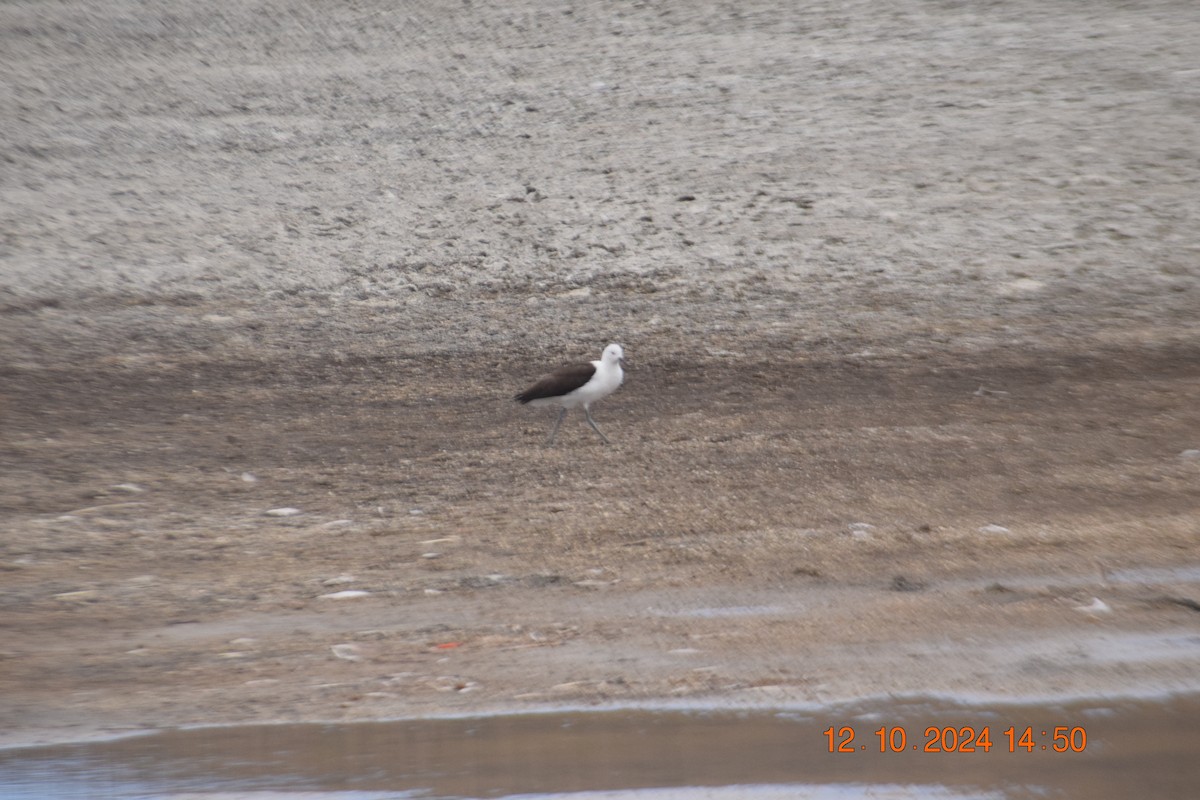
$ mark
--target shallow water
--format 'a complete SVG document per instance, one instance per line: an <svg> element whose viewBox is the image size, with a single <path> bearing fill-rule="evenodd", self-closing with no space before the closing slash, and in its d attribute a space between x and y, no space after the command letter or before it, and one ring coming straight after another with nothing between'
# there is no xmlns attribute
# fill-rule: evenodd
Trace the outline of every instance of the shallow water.
<svg viewBox="0 0 1200 800"><path fill-rule="evenodd" d="M0 798L7 800L151 800L301 800L391 800L395 798L554 797L659 800L682 798L814 798L844 800L863 798L1072 798L1126 800L1130 797L1195 798L1200 774L1200 695L1152 701L1086 701L1032 706L964 706L936 700L877 700L820 709L781 711L644 711L568 712L372 723L278 725L196 728L90 743L0 750ZM976 731L976 752L961 752L965 726ZM1054 726L1064 726L1068 738L1056 742L1064 751L1055 753ZM1031 728L1032 752L1018 743L1024 728ZM987 727L992 747L985 751L977 733ZM886 752L880 753L879 729L885 728ZM851 752L830 752L830 727L834 744ZM1009 752L1008 728L1013 727L1013 752Z"/></svg>

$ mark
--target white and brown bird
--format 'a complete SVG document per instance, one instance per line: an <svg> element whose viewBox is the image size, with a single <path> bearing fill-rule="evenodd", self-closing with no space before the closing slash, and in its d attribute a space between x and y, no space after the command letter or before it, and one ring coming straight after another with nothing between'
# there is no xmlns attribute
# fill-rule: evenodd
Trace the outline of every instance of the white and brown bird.
<svg viewBox="0 0 1200 800"><path fill-rule="evenodd" d="M566 365L544 376L524 391L514 396L515 401L534 406L560 406L561 410L550 434L549 444L553 444L558 429L570 408L582 406L588 423L605 442L610 442L596 425L590 413L590 404L613 393L621 386L624 376L622 367L625 362L622 346L614 343L607 346L599 360Z"/></svg>

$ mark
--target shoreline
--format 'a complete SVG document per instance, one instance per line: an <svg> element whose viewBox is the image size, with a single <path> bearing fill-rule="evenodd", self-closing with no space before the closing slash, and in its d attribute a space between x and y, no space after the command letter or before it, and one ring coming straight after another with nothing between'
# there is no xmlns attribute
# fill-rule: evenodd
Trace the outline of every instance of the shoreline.
<svg viewBox="0 0 1200 800"><path fill-rule="evenodd" d="M775 703L769 700L723 702L717 698L685 700L653 700L580 705L568 704L547 706L500 708L351 720L315 717L302 719L187 723L119 732L83 734L80 738L62 738L42 733L37 741L0 743L0 751L25 750L118 741L170 732L232 729L315 726L352 727L358 725L370 725L501 718L506 719L554 715L597 715L642 712L653 714L737 715L742 713L807 714L851 708L863 714L873 704L938 705L940 714L947 708L995 711L1028 706L1141 703L1168 703L1175 699L1200 699L1200 681L1193 687L1123 691L1119 693L1016 696L1012 695L974 696L951 693L887 693L837 700Z"/></svg>

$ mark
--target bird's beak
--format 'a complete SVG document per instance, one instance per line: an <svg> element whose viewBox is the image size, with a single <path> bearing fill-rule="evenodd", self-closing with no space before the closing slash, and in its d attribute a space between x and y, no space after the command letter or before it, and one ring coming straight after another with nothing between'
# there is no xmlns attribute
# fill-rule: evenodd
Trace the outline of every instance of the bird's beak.
<svg viewBox="0 0 1200 800"><path fill-rule="evenodd" d="M629 362L623 357L618 359L620 365L624 368L629 368Z"/></svg>

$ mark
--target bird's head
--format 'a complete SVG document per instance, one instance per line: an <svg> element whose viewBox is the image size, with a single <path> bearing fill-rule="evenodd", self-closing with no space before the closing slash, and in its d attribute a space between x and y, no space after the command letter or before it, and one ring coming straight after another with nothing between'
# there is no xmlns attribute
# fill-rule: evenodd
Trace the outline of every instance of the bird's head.
<svg viewBox="0 0 1200 800"><path fill-rule="evenodd" d="M602 355L602 361L609 364L618 363L626 367L623 349L621 345L613 342L606 347Z"/></svg>

